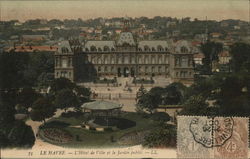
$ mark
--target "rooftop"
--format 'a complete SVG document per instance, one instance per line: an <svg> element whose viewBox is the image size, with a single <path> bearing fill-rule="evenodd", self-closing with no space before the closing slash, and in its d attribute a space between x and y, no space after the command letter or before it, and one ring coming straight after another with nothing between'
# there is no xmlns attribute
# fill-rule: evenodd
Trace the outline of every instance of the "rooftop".
<svg viewBox="0 0 250 159"><path fill-rule="evenodd" d="M109 110L118 109L122 108L122 105L120 104L107 101L96 101L92 102L86 103L81 106L83 109L94 110Z"/></svg>

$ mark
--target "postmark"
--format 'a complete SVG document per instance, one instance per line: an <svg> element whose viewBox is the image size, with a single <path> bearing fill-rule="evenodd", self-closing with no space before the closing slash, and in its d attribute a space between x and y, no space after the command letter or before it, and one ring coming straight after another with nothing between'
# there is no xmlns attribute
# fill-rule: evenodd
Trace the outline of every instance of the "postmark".
<svg viewBox="0 0 250 159"><path fill-rule="evenodd" d="M198 118L199 122L204 123L207 119L207 117L195 116L197 117L183 116L178 116L177 119L177 157L180 158L203 158L203 156L206 156L208 158L213 158L213 154L212 149L209 149L205 147L201 144L194 140L194 137L190 130L190 123L195 123L197 120ZM204 137L209 139L212 137L212 133L210 132L206 132L208 133L203 134ZM197 129L195 131L195 127L193 127L194 134L196 134L198 138L199 132L200 131L196 131Z"/></svg>
<svg viewBox="0 0 250 159"><path fill-rule="evenodd" d="M232 136L226 141L223 145L215 147L214 150L215 158L248 158L248 125L249 119L247 118L240 118L234 117L233 120L234 120L234 124ZM223 133L217 132L214 134L216 140L216 138L221 138L223 135ZM216 118L219 120L223 120L224 119L220 117Z"/></svg>
<svg viewBox="0 0 250 159"><path fill-rule="evenodd" d="M201 144L205 147L209 148L222 145L232 136L233 130L233 126L234 122L232 118L233 117L213 118L208 118L210 117L204 118L194 117L191 121L189 127L195 141Z"/></svg>
<svg viewBox="0 0 250 159"><path fill-rule="evenodd" d="M247 158L248 154L248 124L249 122L248 118L234 117L217 117L195 116L177 116L177 157L180 158L186 157L184 158Z"/></svg>

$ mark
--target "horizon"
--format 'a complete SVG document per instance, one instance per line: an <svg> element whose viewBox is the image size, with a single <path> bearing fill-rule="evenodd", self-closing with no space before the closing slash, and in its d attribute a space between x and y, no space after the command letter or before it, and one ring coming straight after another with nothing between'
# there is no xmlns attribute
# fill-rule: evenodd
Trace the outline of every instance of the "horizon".
<svg viewBox="0 0 250 159"><path fill-rule="evenodd" d="M78 1L80 0L45 0L41 1L21 0L13 0L9 1L4 0L0 1L1 12L0 21L18 20L22 22L33 19L45 19L49 20L54 19L58 19L62 20L67 19L79 19L85 20L99 18L108 19L118 17L125 17L127 16L133 18L145 17L152 18L156 16L177 18L179 19L189 17L192 19L207 20L214 20L218 21L231 19L238 20L249 21L249 0L211 0L209 1L199 0L137 0L133 1L129 0L102 0L104 1L96 0L92 1L88 0Z"/></svg>

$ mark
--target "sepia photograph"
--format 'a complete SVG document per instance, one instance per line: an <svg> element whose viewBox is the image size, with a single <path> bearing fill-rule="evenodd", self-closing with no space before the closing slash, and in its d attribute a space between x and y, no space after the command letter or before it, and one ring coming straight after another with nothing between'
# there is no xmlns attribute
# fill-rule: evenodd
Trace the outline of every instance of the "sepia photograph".
<svg viewBox="0 0 250 159"><path fill-rule="evenodd" d="M0 158L158 158L249 158L250 76L250 0L0 0Z"/></svg>

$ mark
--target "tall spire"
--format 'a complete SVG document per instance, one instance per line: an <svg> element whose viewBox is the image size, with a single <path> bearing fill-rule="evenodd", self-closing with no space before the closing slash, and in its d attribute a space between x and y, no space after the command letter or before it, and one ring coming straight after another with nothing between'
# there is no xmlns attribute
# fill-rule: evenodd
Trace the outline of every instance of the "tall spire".
<svg viewBox="0 0 250 159"><path fill-rule="evenodd" d="M207 16L206 16L205 29L205 35L203 41L203 43L206 43L208 40L209 34L208 36L208 31L207 20Z"/></svg>
<svg viewBox="0 0 250 159"><path fill-rule="evenodd" d="M129 17L125 16L124 20L123 21L124 25L123 26L123 30L124 32L128 32L130 27L130 21Z"/></svg>

